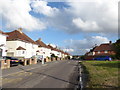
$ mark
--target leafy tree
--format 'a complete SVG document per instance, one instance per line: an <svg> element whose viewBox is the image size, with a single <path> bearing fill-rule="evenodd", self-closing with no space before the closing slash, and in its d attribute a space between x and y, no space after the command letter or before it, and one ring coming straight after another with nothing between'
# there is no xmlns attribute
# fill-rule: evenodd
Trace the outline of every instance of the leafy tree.
<svg viewBox="0 0 120 90"><path fill-rule="evenodd" d="M113 43L114 47L116 54L116 58L119 59L120 59L120 39L118 39L114 44Z"/></svg>

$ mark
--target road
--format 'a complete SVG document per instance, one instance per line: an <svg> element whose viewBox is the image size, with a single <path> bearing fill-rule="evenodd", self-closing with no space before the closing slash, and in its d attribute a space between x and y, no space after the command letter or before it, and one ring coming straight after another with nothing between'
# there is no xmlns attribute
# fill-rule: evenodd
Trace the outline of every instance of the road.
<svg viewBox="0 0 120 90"><path fill-rule="evenodd" d="M2 82L2 88L73 88L77 85L78 81L77 83L78 75L77 71L78 69L78 61L70 60L66 60L62 61L56 61L48 63L45 64L38 68L33 69L29 70L24 70L23 68L23 72L21 72L13 74L3 77Z"/></svg>

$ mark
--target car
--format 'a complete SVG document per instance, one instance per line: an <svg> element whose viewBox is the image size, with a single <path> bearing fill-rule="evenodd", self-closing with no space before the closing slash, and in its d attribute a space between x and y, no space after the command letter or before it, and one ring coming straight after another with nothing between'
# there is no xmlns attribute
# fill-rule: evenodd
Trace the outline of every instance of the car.
<svg viewBox="0 0 120 90"><path fill-rule="evenodd" d="M3 56L3 59L8 60L9 59L10 60L10 64L11 66L18 65L20 64L20 60L18 58L7 56Z"/></svg>
<svg viewBox="0 0 120 90"><path fill-rule="evenodd" d="M37 59L37 62L42 62L43 56L41 55L35 55L31 57L32 59L35 58Z"/></svg>
<svg viewBox="0 0 120 90"><path fill-rule="evenodd" d="M112 60L110 56L99 56L97 57L96 57L92 60L103 61L111 61Z"/></svg>

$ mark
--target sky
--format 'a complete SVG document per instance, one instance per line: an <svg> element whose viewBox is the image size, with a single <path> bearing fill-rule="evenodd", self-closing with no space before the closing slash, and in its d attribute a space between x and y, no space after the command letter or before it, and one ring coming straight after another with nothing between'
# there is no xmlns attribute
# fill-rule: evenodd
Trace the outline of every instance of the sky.
<svg viewBox="0 0 120 90"><path fill-rule="evenodd" d="M103 43L107 43L110 41L115 42L118 38L118 1L120 0L74 0L74 2L71 0L0 0L0 30L4 31L5 32L9 32L15 30L19 28L23 28L23 32L29 36L31 38L36 41L40 37L44 43L48 44L52 44L68 52L73 55L82 55L86 53L90 48L94 47L95 44L99 45Z"/></svg>

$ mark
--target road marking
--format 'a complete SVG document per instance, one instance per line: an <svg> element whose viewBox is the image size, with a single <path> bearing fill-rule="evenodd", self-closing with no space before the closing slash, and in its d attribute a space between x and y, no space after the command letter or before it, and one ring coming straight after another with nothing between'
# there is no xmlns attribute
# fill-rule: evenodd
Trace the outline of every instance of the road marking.
<svg viewBox="0 0 120 90"><path fill-rule="evenodd" d="M68 63L70 63L69 61Z"/></svg>
<svg viewBox="0 0 120 90"><path fill-rule="evenodd" d="M44 76L39 80L42 80L46 78L48 76Z"/></svg>
<svg viewBox="0 0 120 90"><path fill-rule="evenodd" d="M41 66L47 66L49 64L44 64Z"/></svg>
<svg viewBox="0 0 120 90"><path fill-rule="evenodd" d="M22 72L26 72L24 71L20 71L13 73L2 76L3 77L10 76L8 75L16 74ZM38 66L38 67L27 69L25 70L31 70L41 67L41 66ZM42 66L46 66L48 64L46 64L42 65Z"/></svg>

